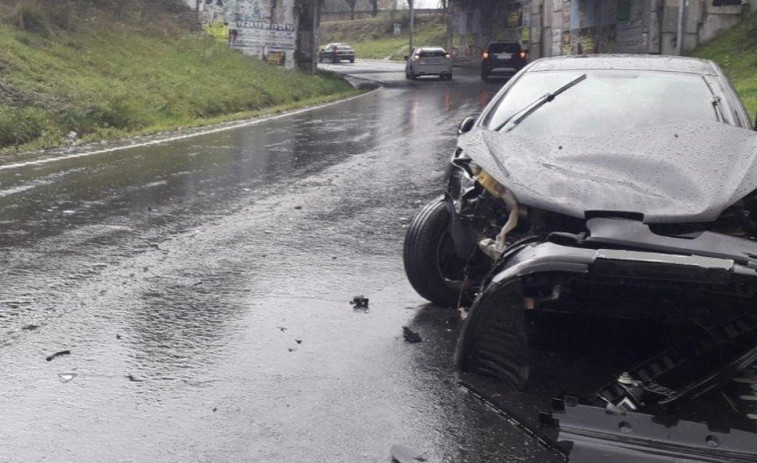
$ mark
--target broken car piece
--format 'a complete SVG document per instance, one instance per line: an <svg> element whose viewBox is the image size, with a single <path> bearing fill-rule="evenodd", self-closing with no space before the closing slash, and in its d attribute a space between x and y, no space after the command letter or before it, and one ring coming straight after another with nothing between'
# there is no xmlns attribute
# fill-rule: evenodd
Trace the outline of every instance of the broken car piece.
<svg viewBox="0 0 757 463"><path fill-rule="evenodd" d="M350 303L355 308L368 308L369 300L369 299L361 295L356 295Z"/></svg>

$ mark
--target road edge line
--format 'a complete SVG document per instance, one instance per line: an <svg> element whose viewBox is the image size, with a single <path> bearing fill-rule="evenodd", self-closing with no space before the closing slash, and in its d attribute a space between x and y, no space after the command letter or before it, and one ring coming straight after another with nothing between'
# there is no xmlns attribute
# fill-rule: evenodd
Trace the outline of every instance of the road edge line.
<svg viewBox="0 0 757 463"><path fill-rule="evenodd" d="M379 87L364 93L318 105L292 110L269 116L244 120L240 122L199 131L188 134L179 135L142 142L90 151L40 159L0 165L0 171L12 170L26 167L37 166L74 159L121 151L162 144L241 128L260 124L266 122L300 114L347 102L370 95L383 87Z"/></svg>

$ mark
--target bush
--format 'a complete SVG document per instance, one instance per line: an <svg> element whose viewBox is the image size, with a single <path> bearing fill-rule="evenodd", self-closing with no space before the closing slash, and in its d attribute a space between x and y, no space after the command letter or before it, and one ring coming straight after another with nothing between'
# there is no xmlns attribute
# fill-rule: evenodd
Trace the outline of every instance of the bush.
<svg viewBox="0 0 757 463"><path fill-rule="evenodd" d="M18 109L6 108L0 107L0 146L16 146L34 141L42 135L46 122L44 113L37 109L32 108Z"/></svg>
<svg viewBox="0 0 757 463"><path fill-rule="evenodd" d="M48 18L43 10L37 2L31 0L27 0L18 4L10 17L10 23L24 31L36 34L47 38L51 33L51 27Z"/></svg>

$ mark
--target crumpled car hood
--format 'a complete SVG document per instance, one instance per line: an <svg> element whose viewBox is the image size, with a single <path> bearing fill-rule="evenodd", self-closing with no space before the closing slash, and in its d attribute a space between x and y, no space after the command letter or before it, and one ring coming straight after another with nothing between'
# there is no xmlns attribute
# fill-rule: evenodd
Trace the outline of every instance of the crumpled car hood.
<svg viewBox="0 0 757 463"><path fill-rule="evenodd" d="M583 218L586 211L618 211L643 214L645 223L709 222L716 220L722 211L757 188L757 132L712 121L689 123L631 130L619 133L590 136L555 136L538 138L513 132L499 133L480 127L460 137L459 146L477 163L514 194L519 203L576 217Z"/></svg>

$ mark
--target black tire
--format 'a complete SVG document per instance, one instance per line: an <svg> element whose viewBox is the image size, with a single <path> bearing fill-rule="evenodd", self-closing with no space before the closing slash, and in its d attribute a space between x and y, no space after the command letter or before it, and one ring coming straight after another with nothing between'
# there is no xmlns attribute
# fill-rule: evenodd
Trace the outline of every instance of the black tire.
<svg viewBox="0 0 757 463"><path fill-rule="evenodd" d="M473 304L461 330L455 353L455 364L460 371L471 372L495 378L512 387L520 390L526 386L530 372L528 357L528 328L526 322L520 280L509 280L502 283L493 283L486 288Z"/></svg>
<svg viewBox="0 0 757 463"><path fill-rule="evenodd" d="M350 61L349 59L350 63L354 63L355 61L355 59L350 59Z"/></svg>
<svg viewBox="0 0 757 463"><path fill-rule="evenodd" d="M440 307L457 307L460 298L465 262L455 254L453 241L449 229L451 219L444 198L439 198L426 205L414 219L407 231L404 242L403 257L405 270L409 281L418 294Z"/></svg>

